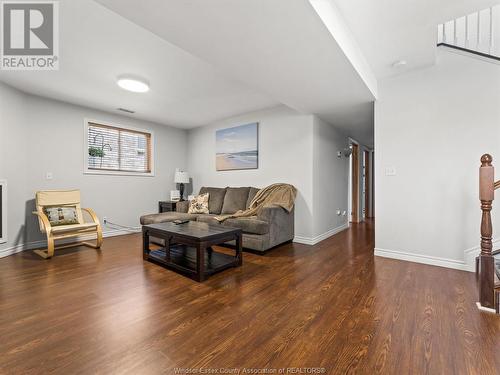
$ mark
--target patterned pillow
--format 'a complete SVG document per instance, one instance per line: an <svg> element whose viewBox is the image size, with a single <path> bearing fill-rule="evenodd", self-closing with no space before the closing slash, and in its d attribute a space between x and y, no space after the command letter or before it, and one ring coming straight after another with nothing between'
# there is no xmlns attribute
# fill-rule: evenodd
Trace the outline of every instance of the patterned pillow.
<svg viewBox="0 0 500 375"><path fill-rule="evenodd" d="M209 193L204 194L200 195L194 197L189 203L189 207L188 212L190 214L209 214L208 201L209 203Z"/></svg>
<svg viewBox="0 0 500 375"><path fill-rule="evenodd" d="M66 225L77 224L79 223L77 215L76 206L64 206L58 207L52 206L54 207L44 207L43 211L47 217L52 227L53 226L57 226Z"/></svg>

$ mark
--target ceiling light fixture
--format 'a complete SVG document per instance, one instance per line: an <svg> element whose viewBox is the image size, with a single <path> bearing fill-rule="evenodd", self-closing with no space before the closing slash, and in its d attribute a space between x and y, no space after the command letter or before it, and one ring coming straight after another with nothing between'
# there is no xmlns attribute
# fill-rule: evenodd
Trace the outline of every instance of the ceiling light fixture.
<svg viewBox="0 0 500 375"><path fill-rule="evenodd" d="M117 80L117 84L122 88L129 91L133 92L142 93L149 91L150 87L149 82L141 78L133 76L120 76Z"/></svg>

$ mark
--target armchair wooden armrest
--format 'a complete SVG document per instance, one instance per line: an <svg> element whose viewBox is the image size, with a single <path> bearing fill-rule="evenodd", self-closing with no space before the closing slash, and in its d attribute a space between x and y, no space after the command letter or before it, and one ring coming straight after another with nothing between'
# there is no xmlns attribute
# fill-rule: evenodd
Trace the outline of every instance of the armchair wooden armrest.
<svg viewBox="0 0 500 375"><path fill-rule="evenodd" d="M102 244L103 240L102 228L100 222L100 221L94 210L90 208L81 208L81 210L87 212L90 216L95 224L97 224L96 232L97 234L96 244L95 248L100 248ZM84 244L88 246L94 247L93 245L89 245L89 244L85 242Z"/></svg>
<svg viewBox="0 0 500 375"><path fill-rule="evenodd" d="M98 217L93 209L89 208L81 208L81 210L87 212L90 216L95 224L98 224L100 227L100 222Z"/></svg>
<svg viewBox="0 0 500 375"><path fill-rule="evenodd" d="M50 234L52 227L48 218L43 212L35 211L31 212L35 215L37 215L40 220L41 221L45 231L48 234Z"/></svg>

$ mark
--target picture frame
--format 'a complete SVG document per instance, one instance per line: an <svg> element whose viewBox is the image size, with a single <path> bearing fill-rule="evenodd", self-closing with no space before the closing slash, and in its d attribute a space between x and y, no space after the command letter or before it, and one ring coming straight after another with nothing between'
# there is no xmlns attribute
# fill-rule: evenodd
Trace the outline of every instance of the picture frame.
<svg viewBox="0 0 500 375"><path fill-rule="evenodd" d="M241 170L258 169L259 165L259 130L259 122L254 122L233 127L216 130L216 170L220 171Z"/></svg>

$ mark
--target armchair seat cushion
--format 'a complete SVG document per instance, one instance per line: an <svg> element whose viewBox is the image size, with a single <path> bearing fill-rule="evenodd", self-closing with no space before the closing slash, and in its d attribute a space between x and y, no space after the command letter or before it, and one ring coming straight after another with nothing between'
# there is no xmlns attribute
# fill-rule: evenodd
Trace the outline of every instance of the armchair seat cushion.
<svg viewBox="0 0 500 375"><path fill-rule="evenodd" d="M72 232L90 230L94 230L97 228L98 224L94 223L84 223L82 224L58 225L59 226L52 227L52 233L57 234L55 233Z"/></svg>
<svg viewBox="0 0 500 375"><path fill-rule="evenodd" d="M166 213L154 214L150 214L141 216L140 221L141 225L157 224L155 223L170 222L176 220L188 220L195 221L199 214L191 214L179 212L164 212Z"/></svg>

